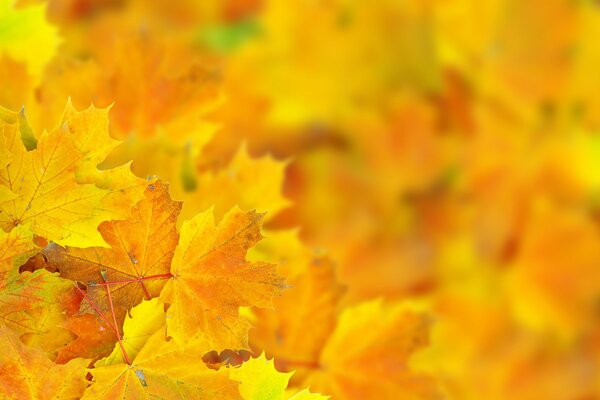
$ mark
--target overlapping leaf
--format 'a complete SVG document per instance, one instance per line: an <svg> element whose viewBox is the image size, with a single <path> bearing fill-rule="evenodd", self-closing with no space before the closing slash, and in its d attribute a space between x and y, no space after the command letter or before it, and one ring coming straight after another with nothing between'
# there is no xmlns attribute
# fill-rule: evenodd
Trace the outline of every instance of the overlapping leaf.
<svg viewBox="0 0 600 400"><path fill-rule="evenodd" d="M53 361L62 364L76 358L84 358L94 360L108 355L113 349L114 345L117 341L117 337L110 322L95 314L86 313L78 315L70 315L62 323L61 328L68 330L74 337L65 345L56 350L56 357Z"/></svg>
<svg viewBox="0 0 600 400"><path fill-rule="evenodd" d="M231 207L238 206L242 209L247 210L254 209L258 212L267 214L269 218L274 216L290 203L282 194L286 162L276 160L269 156L254 158L249 155L246 147L242 146L231 160L228 165L215 172L208 171L195 177L196 182L194 190L179 194L184 201L182 215L186 220L213 205L216 218L221 218Z"/></svg>
<svg viewBox="0 0 600 400"><path fill-rule="evenodd" d="M95 366L103 366L113 365L126 362L123 351L127 354L129 358L135 358L150 337L162 328L164 333L165 323L165 313L164 309L165 305L156 298L150 300L144 301L132 309L124 322L123 327L124 335L122 339L123 349L118 346L115 347L110 355L104 359L99 361Z"/></svg>
<svg viewBox="0 0 600 400"><path fill-rule="evenodd" d="M74 360L65 365L58 365L51 362L43 351L25 346L11 330L5 327L0 327L0 341L4 347L0 355L0 397L7 399L74 399L81 398L88 383L85 378L87 371L87 361L83 359Z"/></svg>
<svg viewBox="0 0 600 400"><path fill-rule="evenodd" d="M296 371L292 381L302 380L318 364L321 351L337 323L339 305L343 289L336 279L333 262L325 257L315 257L312 261L308 258L302 258L307 264L302 266L303 272L289 275L286 281L291 287L274 301L274 309L254 310L256 326L251 332L251 344L253 348L265 351L274 358L276 365L284 371Z"/></svg>
<svg viewBox="0 0 600 400"><path fill-rule="evenodd" d="M117 321L122 322L126 312L141 301L144 297L148 299L158 295L168 276L156 279L141 280L152 276L169 274L172 259L179 236L176 227L176 220L182 205L170 199L167 185L159 181L148 183L144 198L134 208L130 219L102 223L99 228L103 238L111 247L107 248L65 248L51 244L44 252L50 264L58 269L63 277L87 284L87 293L89 298L102 313L110 314L112 300ZM83 301L81 311L92 313L97 312L88 301ZM102 285L105 279L111 282L124 282L111 285ZM112 294L109 300L108 291Z"/></svg>
<svg viewBox="0 0 600 400"><path fill-rule="evenodd" d="M171 399L237 399L237 387L227 377L223 372L215 371L207 368L199 358L177 351L174 343L165 341L164 332L158 332L147 341L145 346L134 360L132 365L122 363L114 365L97 367L92 373L94 380L82 399L112 399L116 398L133 399L150 399L154 398Z"/></svg>
<svg viewBox="0 0 600 400"><path fill-rule="evenodd" d="M271 297L279 294L282 288L282 279L276 275L274 265L263 262L250 262L246 260L246 254L249 248L261 239L260 227L263 216L255 212L243 212L235 207L224 216L219 225L215 226L212 210L199 214L190 221L185 221L182 227L180 241L174 256L171 271L173 278L168 282L160 296L162 300L170 305L167 314L167 333L178 343L182 343L202 332L214 350L221 350L226 348L239 349L247 347L248 323L239 318L239 306L271 307Z"/></svg>
<svg viewBox="0 0 600 400"><path fill-rule="evenodd" d="M16 120L2 119L2 139L9 154L8 162L0 168L0 225L6 232L20 225L26 226L32 233L64 245L90 246L105 244L96 228L100 222L121 217L129 211L142 187L135 178L129 180L127 170L116 170L120 177L125 178L124 187L115 182L109 183L103 180L99 171L94 178L79 179L77 174L84 170L88 172L93 168L91 164L102 156L94 150L93 142L109 136L106 129L84 130L74 134L70 129L67 120L59 127L50 132L43 132L35 144L35 138L22 117Z"/></svg>
<svg viewBox="0 0 600 400"><path fill-rule="evenodd" d="M20 335L28 334L43 335L52 335L52 330L48 331L40 328L44 323L43 315L53 314L55 318L59 318L63 311L60 305L60 297L72 288L72 283L44 270L32 272L26 272L10 279L0 291L0 323L10 328ZM55 320L58 329L60 320Z"/></svg>
<svg viewBox="0 0 600 400"><path fill-rule="evenodd" d="M380 301L372 301L347 309L342 313L337 326L323 348L318 363L308 381L313 389L337 397L347 399L379 398L384 399L421 399L434 398L441 394L432 376L413 370L410 364L410 359L414 353L426 346L428 342L429 321L427 315L402 304L385 307Z"/></svg>
<svg viewBox="0 0 600 400"><path fill-rule="evenodd" d="M260 357L248 359L241 367L232 369L230 373L231 378L240 382L239 390L244 400L281 400L285 399L296 400L325 400L330 397L314 393L310 393L307 388L289 397L285 393L290 377L293 373L281 373L276 370L273 360L268 360L263 353Z"/></svg>
<svg viewBox="0 0 600 400"><path fill-rule="evenodd" d="M5 286L10 276L15 273L19 265L26 260L27 256L37 249L27 229L20 227L7 232L0 230L0 288Z"/></svg>

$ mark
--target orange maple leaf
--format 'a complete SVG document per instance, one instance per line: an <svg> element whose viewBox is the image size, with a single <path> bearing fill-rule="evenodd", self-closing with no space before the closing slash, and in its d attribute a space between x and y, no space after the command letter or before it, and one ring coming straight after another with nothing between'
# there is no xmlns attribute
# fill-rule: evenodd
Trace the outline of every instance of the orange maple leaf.
<svg viewBox="0 0 600 400"><path fill-rule="evenodd" d="M246 260L246 252L262 238L260 230L263 215L255 212L243 212L236 207L226 214L217 227L211 209L184 223L181 230L181 238L175 253L171 269L173 276L161 293L161 300L171 305L167 312L167 332L177 343L182 343L202 332L215 350L247 348L247 336L249 324L239 318L239 306L270 307L272 297L280 293L284 282L275 272L275 265L263 262L251 262Z"/></svg>
<svg viewBox="0 0 600 400"><path fill-rule="evenodd" d="M334 265L332 261L325 257L319 258L315 257L312 261L308 261L304 273L291 275L287 279L290 288L274 301L274 309L260 309L254 310L256 318L256 328L251 331L251 341L252 347L258 350L266 350L269 355L275 357L275 363L280 370L287 371L297 371L292 378L293 382L301 381L309 371L318 364L321 350L336 325L339 302L344 291L342 286L336 280Z"/></svg>
<svg viewBox="0 0 600 400"><path fill-rule="evenodd" d="M0 341L3 345L3 350L0 355L0 397L7 399L80 399L88 383L85 378L87 371L87 360L83 359L72 360L67 365L58 365L53 363L43 351L25 346L11 330L5 327L0 327Z"/></svg>
<svg viewBox="0 0 600 400"><path fill-rule="evenodd" d="M385 305L380 301L371 301L346 309L341 315L337 325L321 351L318 365L307 380L313 389L342 399L359 399L372 398L402 400L431 399L441 395L433 377L412 369L410 362L412 356L429 343L430 318L427 314L417 310L412 310L410 304Z"/></svg>
<svg viewBox="0 0 600 400"><path fill-rule="evenodd" d="M181 208L181 203L171 200L168 191L168 186L158 181L148 184L144 198L133 208L131 220L106 221L98 227L103 239L112 247L108 248L97 247L85 248L61 247L51 243L44 251L50 265L58 269L62 277L81 282L87 285L87 299L81 303L81 311L92 313L99 311L104 314L114 310L116 325L120 325L127 311L140 302L144 297L149 299L158 295L166 282L162 279L170 277L170 265L179 236L176 229L176 219ZM103 285L105 280L114 283L110 285Z"/></svg>

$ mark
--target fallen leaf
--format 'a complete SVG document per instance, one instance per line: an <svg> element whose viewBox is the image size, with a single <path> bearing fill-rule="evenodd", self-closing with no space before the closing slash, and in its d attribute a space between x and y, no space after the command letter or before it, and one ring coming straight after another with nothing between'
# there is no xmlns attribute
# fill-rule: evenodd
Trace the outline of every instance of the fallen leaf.
<svg viewBox="0 0 600 400"><path fill-rule="evenodd" d="M134 307L126 318L123 325L124 335L122 339L124 350L130 358L134 359L143 347L148 339L161 328L165 329L165 317L164 304L156 298L145 301ZM121 349L118 345L108 357L100 361L95 365L111 365L126 362Z"/></svg>
<svg viewBox="0 0 600 400"><path fill-rule="evenodd" d="M7 327L0 327L0 341L3 345L3 350L0 354L0 396L6 399L38 399L42 400L49 399L80 399L88 383L85 378L87 371L87 360L83 359L73 360L64 365L54 364L43 351L27 347Z"/></svg>
<svg viewBox="0 0 600 400"><path fill-rule="evenodd" d="M93 378L93 383L86 391L83 399L113 399L117 398L130 399L212 399L238 399L237 384L229 380L225 370L217 371L210 369L202 362L199 353L208 349L205 345L197 342L189 349L181 349L172 342L166 340L164 330L159 330L150 337L130 365L123 362L110 365L101 365L91 371ZM123 337L127 340L128 334L126 330Z"/></svg>
<svg viewBox="0 0 600 400"><path fill-rule="evenodd" d="M341 314L338 324L322 350L319 360L319 365L313 368L313 372L306 382L314 389L340 399L359 399L372 398L396 400L432 399L440 393L432 376L411 369L410 359L413 354L428 345L430 321L428 315L422 311L412 310L409 304L384 305L381 301L371 301L347 309Z"/></svg>
<svg viewBox="0 0 600 400"><path fill-rule="evenodd" d="M60 296L72 288L72 283L67 280L61 278L56 274L41 269L32 273L28 272L17 275L6 283L0 291L0 323L10 328L20 336L25 334L46 335L52 335L53 331L41 329L44 322L43 314L52 313L56 316L62 314L62 309L59 304ZM56 328L60 327L58 322Z"/></svg>
<svg viewBox="0 0 600 400"><path fill-rule="evenodd" d="M197 175L197 181L195 190L177 193L173 196L183 199L182 217L187 219L213 206L215 218L219 219L236 205L244 210L255 210L260 213L268 213L268 219L291 203L283 195L282 190L287 162L277 160L269 156L255 158L250 156L245 146L241 146L237 153L225 167L216 171L207 171Z"/></svg>
<svg viewBox="0 0 600 400"><path fill-rule="evenodd" d="M212 210L199 214L191 220L183 222L179 244L175 252L171 269L173 276L162 291L160 298L170 305L167 312L167 333L178 343L184 343L201 331L214 350L247 348L247 333L250 325L239 317L239 307L244 306L271 307L271 298L280 293L283 285L282 279L276 275L275 265L263 262L250 262L246 260L246 252L262 238L260 230L263 215L253 212L245 213L236 207L224 216L219 225L215 226Z"/></svg>
<svg viewBox="0 0 600 400"><path fill-rule="evenodd" d="M236 380L240 382L239 390L241 395L244 400L282 400L288 397L284 395L290 378L293 373L283 373L276 370L273 360L268 360L263 353L260 357L250 359L242 364L240 367L231 369L229 374L231 379ZM330 397L309 392L305 389L289 398L294 400L303 399L319 400L318 399L326 400Z"/></svg>
<svg viewBox="0 0 600 400"><path fill-rule="evenodd" d="M33 147L27 145L27 138L35 139L34 135L27 133L26 119L21 118L13 122L2 119L0 123L3 129L3 140L11 157L0 169L0 227L6 231L21 225L27 226L32 233L63 245L74 245L83 247L105 244L96 228L100 222L122 217L124 212L128 213L133 203L129 204L128 200L136 197L117 184L114 188L101 178L102 173L98 172L98 182L84 183L78 179L77 174L80 168L89 172L90 167L84 167L86 158L97 159L92 146L81 147L81 138L73 134L65 124L49 132L43 132ZM90 131L96 136L87 136L85 142L93 142L99 131ZM122 172L116 172L122 178L126 178ZM131 180L125 180L128 187ZM138 185L139 190L144 187Z"/></svg>
<svg viewBox="0 0 600 400"><path fill-rule="evenodd" d="M295 382L302 381L319 363L319 358L323 347L333 331L337 323L339 303L344 290L337 280L335 274L335 267L332 261L325 257L315 257L311 260L305 257L304 272L286 276L286 281L289 287L281 296L274 299L274 309L255 309L255 326L250 333L250 340L252 348L266 353L274 358L276 367L284 371L297 371L292 379Z"/></svg>
<svg viewBox="0 0 600 400"><path fill-rule="evenodd" d="M141 302L143 298L149 299L158 296L169 274L172 259L179 236L176 229L176 220L182 204L171 200L168 191L168 186L160 181L155 181L148 184L145 193L145 198L136 204L129 220L110 221L102 223L98 229L111 248L94 247L90 248L62 247L51 244L43 251L50 266L58 269L62 277L84 283L87 287L87 296L103 314L109 315L114 307L116 322L121 325L127 311ZM82 301L81 312L95 313L96 311L89 301ZM104 277L113 284L103 286ZM112 295L109 300L108 289Z"/></svg>
<svg viewBox="0 0 600 400"><path fill-rule="evenodd" d="M28 231L21 226L8 232L0 231L0 289L4 286L11 275L18 272L18 268L36 248Z"/></svg>

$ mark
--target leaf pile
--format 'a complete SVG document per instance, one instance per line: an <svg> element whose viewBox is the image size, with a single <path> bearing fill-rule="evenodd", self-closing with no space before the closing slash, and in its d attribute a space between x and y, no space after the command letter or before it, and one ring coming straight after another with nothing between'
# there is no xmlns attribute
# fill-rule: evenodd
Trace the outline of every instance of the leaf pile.
<svg viewBox="0 0 600 400"><path fill-rule="evenodd" d="M0 385L6 398L320 398L305 388L343 400L383 399L552 400L599 398L600 350L600 217L600 104L596 90L600 85L600 6L596 0L325 0L282 1L278 0L164 1L132 0L0 0L0 341L8 349L0 360Z"/></svg>
<svg viewBox="0 0 600 400"><path fill-rule="evenodd" d="M91 169L103 156L99 149L108 139L107 111L93 108L77 113L69 104L59 127L30 140L21 133L29 128L23 114L3 111L2 127L3 141L2 198L2 263L0 339L8 349L0 361L3 394L10 398L131 398L226 399L241 398L238 382L230 376L228 368L212 369L203 360L203 355L214 350L232 349L237 351L248 348L249 323L239 315L239 307L271 307L272 297L280 295L284 284L271 263L247 260L247 252L260 240L263 215L234 208L215 224L212 208L184 222L179 230L176 225L182 204L169 198L168 185L155 177L145 182L131 174L127 165L108 170ZM265 380L277 379L278 373L274 369L263 376Z"/></svg>

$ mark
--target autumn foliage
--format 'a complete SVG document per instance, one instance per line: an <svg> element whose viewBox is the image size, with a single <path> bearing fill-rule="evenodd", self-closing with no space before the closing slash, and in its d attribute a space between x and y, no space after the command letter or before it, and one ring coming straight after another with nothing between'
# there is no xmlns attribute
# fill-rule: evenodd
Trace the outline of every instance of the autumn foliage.
<svg viewBox="0 0 600 400"><path fill-rule="evenodd" d="M600 398L600 336L599 323L600 275L599 161L600 6L593 0L378 0L225 0L221 1L79 0L0 0L0 399L48 399L441 400L579 400Z"/></svg>

